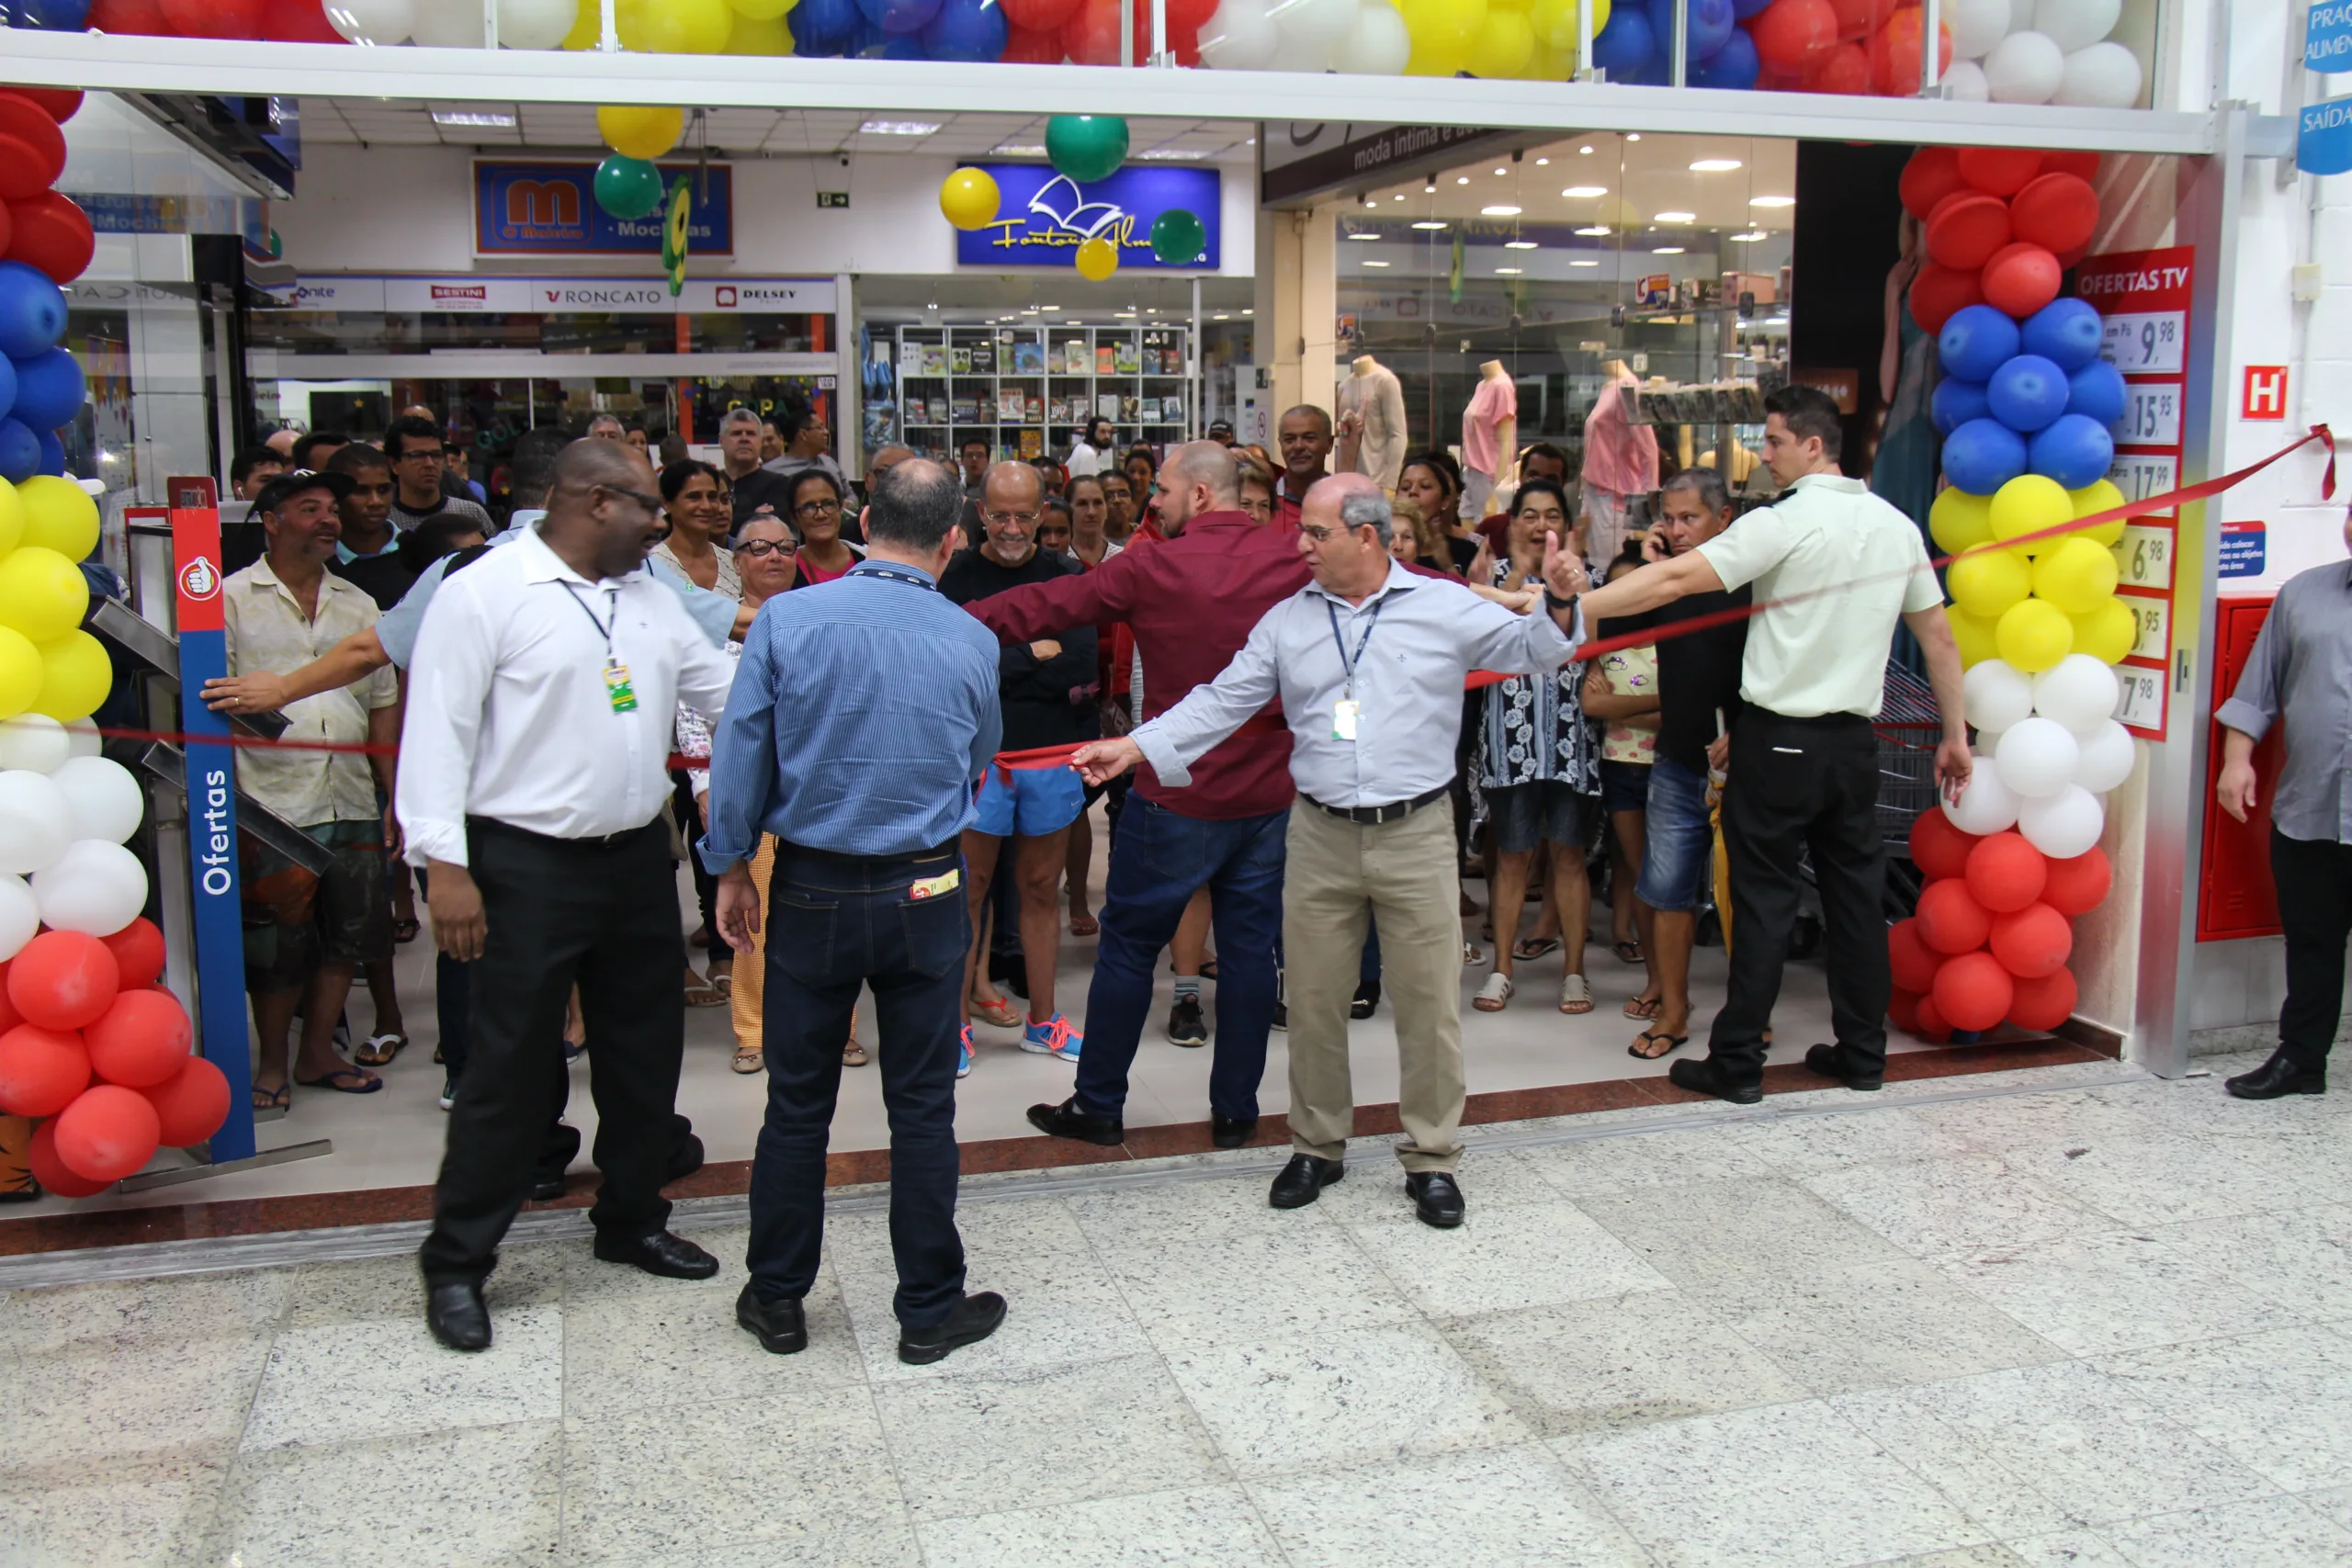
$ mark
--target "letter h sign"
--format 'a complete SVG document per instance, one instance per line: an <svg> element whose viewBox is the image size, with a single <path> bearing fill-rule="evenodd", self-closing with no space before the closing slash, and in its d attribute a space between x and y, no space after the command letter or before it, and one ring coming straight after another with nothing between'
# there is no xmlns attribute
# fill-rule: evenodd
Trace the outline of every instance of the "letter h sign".
<svg viewBox="0 0 2352 1568"><path fill-rule="evenodd" d="M2283 422L2286 418L2288 367L2247 365L2244 368L2240 417L2245 420Z"/></svg>

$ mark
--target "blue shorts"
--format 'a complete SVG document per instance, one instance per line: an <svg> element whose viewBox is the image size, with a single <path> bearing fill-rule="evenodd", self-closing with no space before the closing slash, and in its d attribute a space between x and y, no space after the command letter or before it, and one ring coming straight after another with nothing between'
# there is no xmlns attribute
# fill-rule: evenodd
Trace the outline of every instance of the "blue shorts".
<svg viewBox="0 0 2352 1568"><path fill-rule="evenodd" d="M1612 814L1623 811L1642 811L1645 809L1651 764L1632 762L1604 759L1600 765L1601 795L1605 809Z"/></svg>
<svg viewBox="0 0 2352 1568"><path fill-rule="evenodd" d="M1587 842L1589 811L1594 797L1578 794L1565 782L1544 780L1518 785L1486 787L1485 794L1491 818L1494 847L1498 853L1521 854L1532 852L1542 842L1579 847Z"/></svg>
<svg viewBox="0 0 2352 1568"><path fill-rule="evenodd" d="M1078 774L1067 767L1002 770L992 766L984 779L977 802L977 817L970 829L995 837L1046 835L1069 826L1085 807L1084 789Z"/></svg>
<svg viewBox="0 0 2352 1568"><path fill-rule="evenodd" d="M1703 902L1711 880L1713 844L1705 775L1659 755L1650 768L1645 826L1645 851L1635 895L1654 909L1685 911L1696 909Z"/></svg>

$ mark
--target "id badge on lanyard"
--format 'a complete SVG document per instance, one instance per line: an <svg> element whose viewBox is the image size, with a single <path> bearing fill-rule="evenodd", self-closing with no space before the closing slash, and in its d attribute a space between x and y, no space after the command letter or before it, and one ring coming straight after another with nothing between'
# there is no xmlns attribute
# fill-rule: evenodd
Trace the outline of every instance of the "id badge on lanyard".
<svg viewBox="0 0 2352 1568"><path fill-rule="evenodd" d="M637 711L639 705L633 685L629 665L616 658L612 646L612 630L617 624L617 590L607 590L609 624L600 620L570 582L562 585L605 640L606 656L601 671L612 713L621 715Z"/></svg>
<svg viewBox="0 0 2352 1568"><path fill-rule="evenodd" d="M1354 743L1359 738L1361 705L1353 694L1353 673L1361 664L1370 637L1387 601L1384 598L1375 604L1361 636L1353 658L1350 657L1338 625L1336 611L1327 600L1326 604L1335 642L1341 660L1344 680L1342 694L1333 705L1331 739Z"/></svg>
<svg viewBox="0 0 2352 1568"><path fill-rule="evenodd" d="M639 706L633 689L629 669L626 663L609 657L602 671L612 710L617 715L634 711Z"/></svg>

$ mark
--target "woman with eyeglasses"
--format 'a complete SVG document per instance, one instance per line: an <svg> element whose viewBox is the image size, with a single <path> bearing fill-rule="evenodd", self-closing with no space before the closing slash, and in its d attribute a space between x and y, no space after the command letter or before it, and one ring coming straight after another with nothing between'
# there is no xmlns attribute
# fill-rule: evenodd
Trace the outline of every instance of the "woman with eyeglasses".
<svg viewBox="0 0 2352 1568"><path fill-rule="evenodd" d="M786 494L790 523L799 540L793 587L807 587L841 578L863 555L842 536L843 511L842 493L838 482L824 469L810 468L796 475Z"/></svg>
<svg viewBox="0 0 2352 1568"><path fill-rule="evenodd" d="M731 504L718 471L707 463L691 459L666 466L661 472L660 486L670 532L651 555L662 558L702 589L741 598L741 581L724 542L732 526Z"/></svg>

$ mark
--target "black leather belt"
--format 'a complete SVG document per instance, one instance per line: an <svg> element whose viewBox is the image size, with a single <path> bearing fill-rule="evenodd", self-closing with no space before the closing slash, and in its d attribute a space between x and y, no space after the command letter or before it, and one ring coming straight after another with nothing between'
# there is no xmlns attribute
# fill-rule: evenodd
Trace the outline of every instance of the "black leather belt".
<svg viewBox="0 0 2352 1568"><path fill-rule="evenodd" d="M936 861L954 861L960 852L960 839L928 849L892 854L857 854L821 849L781 840L776 843L779 859L807 860L823 863L858 866L922 863Z"/></svg>
<svg viewBox="0 0 2352 1568"><path fill-rule="evenodd" d="M1447 798L1451 785L1440 785L1413 799L1374 807L1340 807L1330 806L1302 794L1300 798L1329 816L1363 825L1377 826L1406 818L1417 811Z"/></svg>

